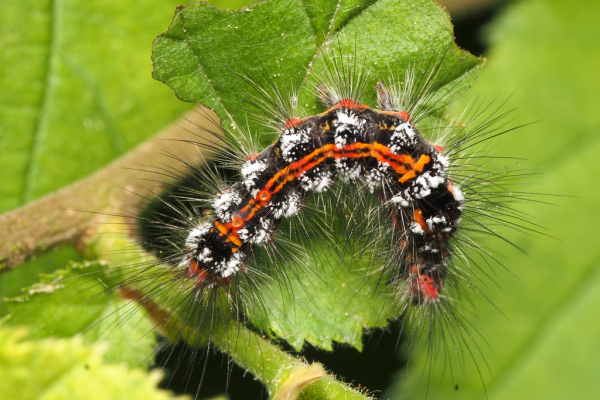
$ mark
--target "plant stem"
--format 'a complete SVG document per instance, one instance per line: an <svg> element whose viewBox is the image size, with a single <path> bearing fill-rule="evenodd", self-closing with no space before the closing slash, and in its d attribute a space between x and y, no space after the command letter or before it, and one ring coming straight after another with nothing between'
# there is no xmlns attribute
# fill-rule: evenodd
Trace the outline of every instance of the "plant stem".
<svg viewBox="0 0 600 400"><path fill-rule="evenodd" d="M212 342L217 347L232 358L235 363L251 372L254 376L268 387L272 399L278 399L283 398L292 399L297 397L285 397L280 395L292 385L298 384L298 380L309 379L302 375L309 364L290 355L256 333L237 323L232 322L224 332L214 332ZM323 400L367 400L369 397L328 375L324 374L313 379L301 392L298 399Z"/></svg>

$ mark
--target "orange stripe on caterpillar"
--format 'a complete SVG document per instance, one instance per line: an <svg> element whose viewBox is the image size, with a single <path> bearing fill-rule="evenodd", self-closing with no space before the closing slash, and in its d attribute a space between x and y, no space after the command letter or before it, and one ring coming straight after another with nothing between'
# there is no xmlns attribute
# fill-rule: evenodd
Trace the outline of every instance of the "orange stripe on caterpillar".
<svg viewBox="0 0 600 400"><path fill-rule="evenodd" d="M426 164L430 162L430 157L422 154L416 164L412 156L404 154L399 155L393 154L389 147L376 143L371 144L367 143L353 143L340 149L334 144L328 144L315 150L310 154L298 161L294 162L277 172L273 176L255 198L250 201L245 207L241 209L241 214L247 213L243 220L247 221L253 217L257 210L265 206L269 201L271 196L277 193L284 187L286 183L300 177L305 173L309 171L329 158L335 159L373 157L379 161L388 163L398 174L405 174L398 181L403 183L412 178L417 177L415 172L421 172ZM409 165L413 169L409 171L403 166L394 161ZM281 181L274 190L270 190L276 182Z"/></svg>
<svg viewBox="0 0 600 400"><path fill-rule="evenodd" d="M431 231L424 218L423 213L421 209L415 209L413 214L413 218L414 220L421 228L425 233L431 233Z"/></svg>

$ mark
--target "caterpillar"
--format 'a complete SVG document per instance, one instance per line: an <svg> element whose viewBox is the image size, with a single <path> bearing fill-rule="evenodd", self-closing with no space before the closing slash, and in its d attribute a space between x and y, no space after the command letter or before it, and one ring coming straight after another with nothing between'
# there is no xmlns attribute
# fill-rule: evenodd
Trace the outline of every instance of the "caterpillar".
<svg viewBox="0 0 600 400"><path fill-rule="evenodd" d="M257 85L251 75L239 73L247 100L261 111L264 123L277 133L274 142L261 150L257 138L237 125L227 130L215 119L210 126L198 126L205 137L188 141L210 155L199 167L170 155L191 169L193 173L163 172L183 180L178 188L152 200L162 206L160 211L147 210L134 217L146 232L141 244L157 256L153 263L117 268L114 273L121 276L112 287L153 313L166 301L171 306L167 313L160 314L156 323L172 343L182 338L189 343L205 343L215 325L233 318L248 324L247 314L269 307L262 298L262 286L271 284L273 275L285 277L298 273L290 266L309 256L315 241L322 240L339 250L339 230L345 232L346 242L358 241L361 250L371 249L373 269L364 274L379 273L396 309L413 336L425 329L431 339L438 332L458 354L460 347L466 347L472 360L480 350L470 331L471 320L452 303L466 288L487 299L475 284L477 263L461 249L467 248L486 258L492 257L464 232L473 231L498 237L495 228L485 220L515 229L532 230L510 221L528 219L510 206L510 198L529 199L525 192L508 196L505 181L520 174L518 166L497 165L495 158L469 150L475 145L516 128L506 128L503 121L511 112L477 108L465 124L452 121L432 129L437 139L427 140L418 123L437 111L435 99L454 96L453 88L435 89L446 78L438 75L443 56L424 69L412 68L402 80L392 77L379 81L372 89L377 100L377 108L363 104L368 73L357 63L333 54L326 60L326 71L313 86L325 110L312 116L294 115L296 97L283 95L274 83L266 89Z"/></svg>
<svg viewBox="0 0 600 400"><path fill-rule="evenodd" d="M380 109L374 109L349 98L343 98L323 85L317 87L323 101L329 107L324 113L301 119L293 118L285 121L285 127L276 142L258 154L250 155L241 170L243 181L218 193L213 203L215 217L193 229L185 240L188 251L180 265L199 289L228 285L234 276L245 272L248 255L252 253L254 247L272 239L282 218L297 215L310 192L322 192L331 187L340 176L352 181L360 181L371 191L380 188L380 200L394 208L393 223L405 231L405 239L398 244L398 275L407 278L411 300L414 304L437 301L444 282L448 254L447 244L461 216L463 196L459 188L453 185L447 176L449 161L443 154L443 149L426 141L410 120L410 113L397 109L387 88L380 82L377 86L380 99Z"/></svg>

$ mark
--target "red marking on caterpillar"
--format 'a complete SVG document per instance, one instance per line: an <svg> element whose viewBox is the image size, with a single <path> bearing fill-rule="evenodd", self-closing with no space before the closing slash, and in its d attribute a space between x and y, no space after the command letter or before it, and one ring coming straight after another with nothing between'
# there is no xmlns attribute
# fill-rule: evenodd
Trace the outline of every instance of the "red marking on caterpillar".
<svg viewBox="0 0 600 400"><path fill-rule="evenodd" d="M425 273L421 273L419 270L419 266L412 266L410 269L409 283L410 281L410 290L413 295L421 301L429 303L434 302L439 300L439 293L440 287L434 276L430 276Z"/></svg>
<svg viewBox="0 0 600 400"><path fill-rule="evenodd" d="M368 106L358 103L351 99L347 99L347 98L342 100L338 103L332 106L330 110L327 111L331 111L333 109L340 108L357 109L368 108Z"/></svg>
<svg viewBox="0 0 600 400"><path fill-rule="evenodd" d="M410 114L408 112L404 111L400 111L400 112L395 113L399 116L405 121L411 123L411 121Z"/></svg>
<svg viewBox="0 0 600 400"><path fill-rule="evenodd" d="M296 126L301 123L302 123L302 121L301 119L293 118L285 122L285 127L288 128L292 128Z"/></svg>

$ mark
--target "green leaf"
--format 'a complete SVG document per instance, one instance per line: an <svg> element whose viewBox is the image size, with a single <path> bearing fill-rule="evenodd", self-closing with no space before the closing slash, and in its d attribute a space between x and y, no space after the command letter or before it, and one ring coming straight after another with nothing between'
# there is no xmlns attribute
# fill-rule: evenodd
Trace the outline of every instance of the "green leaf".
<svg viewBox="0 0 600 400"><path fill-rule="evenodd" d="M391 301L384 301L384 284L377 285L378 274L374 274L365 280L365 271L370 269L369 260L361 261L348 256L340 260L331 253L325 254L321 253L314 256L305 268L294 268L294 276L290 273L288 287L282 291L279 283L274 283L261 289L266 300L267 319L263 319L256 312L249 317L253 324L284 339L299 352L306 341L322 349L333 350L331 342L348 343L361 350L363 329L387 325L387 318L394 318L398 316Z"/></svg>
<svg viewBox="0 0 600 400"><path fill-rule="evenodd" d="M105 289L94 280L89 279L93 274L104 269L107 265L99 262L85 262L81 264L73 263L64 269L58 270L51 274L42 274L40 281L29 287L23 288L21 296L5 300L10 316L4 323L13 326L28 326L31 338L60 337L70 337L83 331L99 318L110 300L109 296L101 296Z"/></svg>
<svg viewBox="0 0 600 400"><path fill-rule="evenodd" d="M23 340L27 333L23 330L0 328L0 391L5 400L50 399L175 399L171 393L156 388L162 374L156 371L149 374L141 370L128 369L125 365L116 365L106 364L103 360L104 346L97 345L92 347L85 346L81 338L61 339Z"/></svg>
<svg viewBox="0 0 600 400"><path fill-rule="evenodd" d="M600 6L596 1L574 2L563 0L550 2L539 0L511 4L492 28L488 66L482 73L474 92L489 101L500 93L514 93L508 103L509 108L515 107L519 116L517 123L538 122L495 141L495 154L529 159L523 166L543 167L522 180L533 183L520 190L555 194L559 196L538 196L540 201L554 204L531 204L520 207L538 219L557 239L527 236L516 232L503 232L507 238L525 249L527 254L497 243L485 243L519 279L495 266L497 287L486 281L482 289L507 318L479 299L473 299L478 310L474 320L484 334L484 340L476 338L489 367L480 361L479 366L485 382L485 389L467 353L463 354L466 364L464 378L456 363L453 381L445 360L438 358L429 377L428 397L438 399L535 399L595 398L600 391L598 360L600 356L597 334L600 327L596 312L600 307L600 252L595 244L600 220L598 209L600 165L597 158L600 153L600 96L600 79L596 72L600 66L600 26L597 22ZM406 380L388 397L412 399L423 397L428 388L422 370L427 355L423 350L410 366Z"/></svg>
<svg viewBox="0 0 600 400"><path fill-rule="evenodd" d="M130 367L149 367L154 361L154 351L157 345L157 340L152 321L148 318L147 313L137 304L122 300L114 300L109 303L97 320L84 334L85 343L92 344L97 342L108 343L108 349L104 356L104 360L109 363L117 363L124 362Z"/></svg>
<svg viewBox="0 0 600 400"><path fill-rule="evenodd" d="M88 175L150 136L175 119L190 106L177 101L168 90L151 79L149 42L165 25L177 2L173 0L158 2L135 0L108 3L99 1L71 0L56 2L48 0L5 0L0 5L0 133L0 149L3 155L0 160L0 213L14 208Z"/></svg>
<svg viewBox="0 0 600 400"><path fill-rule="evenodd" d="M112 293L105 292L106 286L111 282L102 280L107 263L96 262L72 263L66 268L55 271L51 274L42 274L40 281L28 287L22 288L20 296L3 300L10 315L2 321L5 326L27 327L30 339L51 337L64 338L83 333L87 343L102 341L111 344L106 355L106 362L125 362L133 368L152 361L151 355L156 343L156 336L153 330L154 325L138 305L120 299Z"/></svg>

